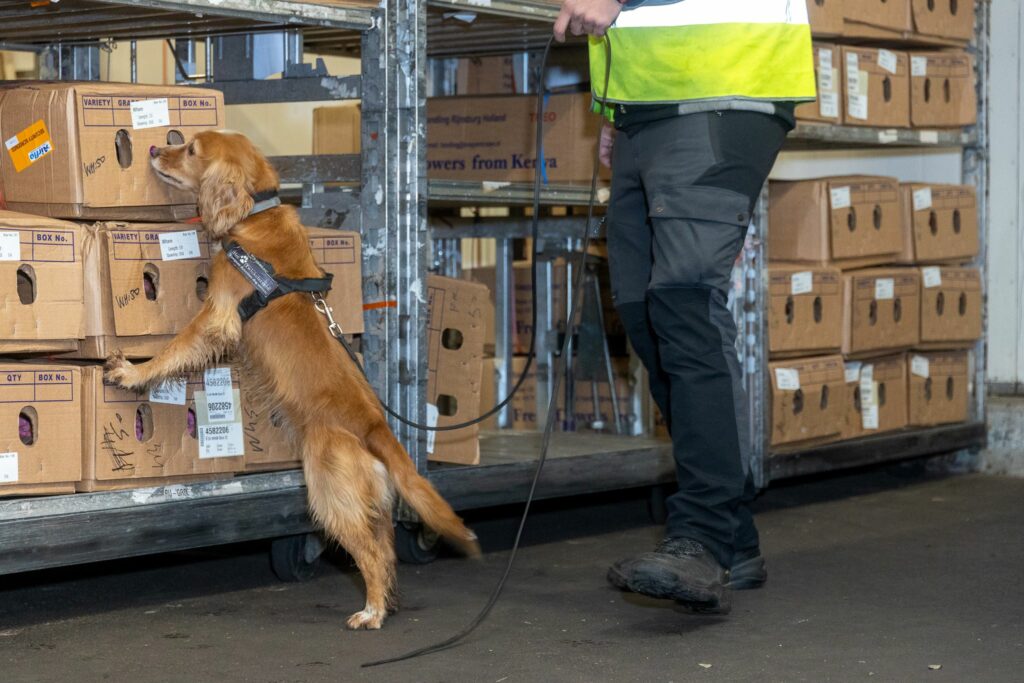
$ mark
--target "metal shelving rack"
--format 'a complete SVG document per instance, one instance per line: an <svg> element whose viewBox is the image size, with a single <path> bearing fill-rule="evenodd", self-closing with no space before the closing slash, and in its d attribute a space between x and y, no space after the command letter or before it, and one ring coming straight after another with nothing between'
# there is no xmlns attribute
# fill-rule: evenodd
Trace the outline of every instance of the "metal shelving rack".
<svg viewBox="0 0 1024 683"><path fill-rule="evenodd" d="M362 156L288 157L274 159L284 181L302 185L302 217L311 224L361 230L364 244L364 301L385 305L368 312L362 347L372 384L392 405L411 418L424 421L426 384L425 300L421 284L432 261L430 246L465 237L498 237L498 283L506 283L497 314L508 310L512 259L511 240L529 235L525 219L428 220L427 201L452 205L526 205L532 188L521 184L476 184L425 180L425 76L428 57L536 50L546 42L558 3L541 0L428 0L390 0L382 8L333 0L276 3L268 0L68 0L50 5L44 20L22 0L0 0L0 38L9 48L49 46L66 77L80 77L92 67L78 49L104 39L193 38L293 30L310 52L360 54L362 74L344 78L315 74L272 81L216 82L228 104L362 98ZM0 501L0 574L247 540L311 532L301 471L243 475L230 480L122 491ZM752 409L756 473L761 486L775 479L980 446L985 442L984 342L975 349L975 400L971 423L904 432L783 453L771 453L766 444L767 420L761 399L766 385L764 238L768 230L764 200L755 223L755 239L744 257L743 338L743 354ZM654 439L596 434L557 435L538 495L550 497L667 483L675 478L669 444ZM419 468L458 509L513 503L524 500L536 457L539 434L504 431L482 435L482 464L477 467L427 466L425 437L393 424ZM836 149L890 146L963 147L965 180L979 186L983 246L987 207L987 136L988 4L979 3L977 54L981 98L979 125L968 132L921 132L801 125L790 138L792 146ZM563 242L581 233L583 218L542 219L544 238ZM585 205L587 187L553 186L544 189L544 205ZM474 14L472 25L448 21L451 12ZM499 357L509 357L508 330L499 335ZM362 191L324 186L333 181L360 183ZM540 364L549 369L550 354Z"/></svg>

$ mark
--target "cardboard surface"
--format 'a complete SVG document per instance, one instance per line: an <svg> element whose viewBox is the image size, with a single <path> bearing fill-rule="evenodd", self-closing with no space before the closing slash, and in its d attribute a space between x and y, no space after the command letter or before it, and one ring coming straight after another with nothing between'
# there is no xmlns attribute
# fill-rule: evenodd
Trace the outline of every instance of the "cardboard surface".
<svg viewBox="0 0 1024 683"><path fill-rule="evenodd" d="M906 52L844 46L842 50L842 66L844 78L844 92L843 121L845 125L862 126L898 127L906 128L911 126L910 105L910 63Z"/></svg>
<svg viewBox="0 0 1024 683"><path fill-rule="evenodd" d="M272 414L253 392L253 382L242 369L238 367L241 408L245 445L245 471L269 471L302 467L299 449L293 444L287 427L280 416Z"/></svg>
<svg viewBox="0 0 1024 683"><path fill-rule="evenodd" d="M904 428L908 421L907 374L907 362L905 353L886 357L847 362L845 368L846 417L841 435L841 439L850 439Z"/></svg>
<svg viewBox="0 0 1024 683"><path fill-rule="evenodd" d="M149 146L163 146L188 139L201 130L224 128L223 94L212 90L186 87L90 82L69 83L17 81L0 88L0 131L9 148L0 157L0 174L6 206L14 210L66 218L90 218L136 220L177 220L195 215L195 197L160 180L150 165ZM147 101L149 119L133 112L132 104Z"/></svg>
<svg viewBox="0 0 1024 683"><path fill-rule="evenodd" d="M842 112L844 99L842 51L839 45L815 42L813 46L817 84L817 101L799 105L795 109L796 118L801 121L841 124L843 120ZM808 5L813 5L814 0L809 0Z"/></svg>
<svg viewBox="0 0 1024 683"><path fill-rule="evenodd" d="M343 105L320 107L313 110L313 154L359 154L361 150L361 108L356 102Z"/></svg>
<svg viewBox="0 0 1024 683"><path fill-rule="evenodd" d="M511 321L513 354L525 354L529 352L529 345L532 328L533 291L531 283L531 264L527 262L518 262L513 265L514 302ZM567 315L567 307L565 287L566 267L564 260L556 260L550 263L551 272L550 301L552 316L557 330L564 331L564 322ZM485 342L489 353L493 353L496 333L493 320L494 296L498 290L495 284L495 269L492 267L467 269L464 274L471 280L487 286L490 293L491 317L487 319Z"/></svg>
<svg viewBox="0 0 1024 683"><path fill-rule="evenodd" d="M520 182L532 181L538 161L535 146L535 96L526 95L503 97L449 97L427 99L427 167L429 178L475 181ZM593 171L594 151L602 119L590 111L591 98L588 93L551 95L546 103L544 133L545 178L552 183L589 182ZM610 171L602 166L601 178L609 178Z"/></svg>
<svg viewBox="0 0 1024 683"><path fill-rule="evenodd" d="M849 21L876 27L898 31L909 31L913 28L910 23L910 0L842 0L844 19ZM809 0L809 5L813 4L816 0Z"/></svg>
<svg viewBox="0 0 1024 683"><path fill-rule="evenodd" d="M899 262L925 264L960 263L972 260L979 252L978 208L975 188L967 185L936 185L916 183L901 184L900 196L903 219L903 232L904 248Z"/></svg>
<svg viewBox="0 0 1024 683"><path fill-rule="evenodd" d="M514 95L517 91L517 81L514 65L514 61L511 55L490 56L459 58L457 64L456 89L456 95Z"/></svg>
<svg viewBox="0 0 1024 683"><path fill-rule="evenodd" d="M940 0L910 0L912 15L913 27L916 32L923 35L929 35L966 42L974 39L975 23L975 0L951 0L947 2Z"/></svg>
<svg viewBox="0 0 1024 683"><path fill-rule="evenodd" d="M911 82L911 121L914 127L963 127L977 123L977 102L975 73L972 57L965 52L946 51L942 52L910 52L909 56L915 67L912 71Z"/></svg>
<svg viewBox="0 0 1024 683"><path fill-rule="evenodd" d="M842 342L842 324L843 306L841 272L834 268L803 268L799 266L770 265L768 270L769 286L769 349L772 356L789 355L810 355L839 352Z"/></svg>
<svg viewBox="0 0 1024 683"><path fill-rule="evenodd" d="M364 332L362 285L362 261L361 238L359 233L322 228L307 228L309 235L309 243L317 263L322 269L333 274L332 288L326 299L333 310L332 314L345 334L360 334Z"/></svg>
<svg viewBox="0 0 1024 683"><path fill-rule="evenodd" d="M768 240L769 257L773 261L801 262L822 265L833 264L843 269L896 262L903 247L898 181L892 178L865 176L845 176L797 181L773 181L770 186L769 218L772 226Z"/></svg>
<svg viewBox="0 0 1024 683"><path fill-rule="evenodd" d="M837 36L842 33L844 16L843 5L843 0L807 0L807 7L812 34L816 37L828 37Z"/></svg>
<svg viewBox="0 0 1024 683"><path fill-rule="evenodd" d="M435 421L440 426L462 423L480 416L481 383L485 326L485 312L489 299L489 293L484 285L429 274L427 281L429 315L428 340L428 423ZM470 465L479 464L479 425L447 432L435 432L428 435L428 457L432 460ZM429 412L436 409L433 420Z"/></svg>
<svg viewBox="0 0 1024 683"><path fill-rule="evenodd" d="M963 348L971 345L982 336L982 318L983 298L980 271L973 268L934 267L922 269L921 312L921 331L919 348ZM936 272L941 277L935 278Z"/></svg>
<svg viewBox="0 0 1024 683"><path fill-rule="evenodd" d="M775 446L830 438L840 435L845 415L844 369L842 356L832 355L807 358L776 361L769 364L771 379L771 445ZM780 384L779 379L783 372L788 378L798 380L798 389L792 384Z"/></svg>
<svg viewBox="0 0 1024 683"><path fill-rule="evenodd" d="M83 244L85 228L72 223L0 210L0 276L0 353L55 352L75 350L84 334Z"/></svg>
<svg viewBox="0 0 1024 683"><path fill-rule="evenodd" d="M968 353L964 351L949 352L911 353L908 359L909 369L909 425L914 426L928 426L966 421L968 417L969 387L969 372Z"/></svg>
<svg viewBox="0 0 1024 683"><path fill-rule="evenodd" d="M72 492L82 473L80 453L81 439L81 374L78 368L66 365L30 361L22 363L0 363L0 496ZM21 433L30 424L32 430Z"/></svg>
<svg viewBox="0 0 1024 683"><path fill-rule="evenodd" d="M196 411L195 392L204 390L204 373L194 373L188 377L184 405L151 401L148 393L138 394L104 383L101 366L82 366L82 481L78 488L82 491L104 490L138 486L141 479L146 484L189 480L197 475L221 475L244 470L243 456L200 458L197 437L190 432L189 410ZM233 389L238 390L237 374L233 373Z"/></svg>
<svg viewBox="0 0 1024 683"><path fill-rule="evenodd" d="M881 352L911 348L918 343L920 335L920 275L917 270L909 268L876 268L844 273L843 353L848 356L877 355Z"/></svg>

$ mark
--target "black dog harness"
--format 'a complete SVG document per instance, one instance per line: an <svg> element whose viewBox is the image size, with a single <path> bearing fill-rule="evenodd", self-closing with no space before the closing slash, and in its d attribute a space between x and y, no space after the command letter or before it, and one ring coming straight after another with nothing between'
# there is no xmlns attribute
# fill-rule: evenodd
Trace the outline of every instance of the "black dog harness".
<svg viewBox="0 0 1024 683"><path fill-rule="evenodd" d="M254 292L242 300L238 306L238 311L243 323L251 318L275 299L288 294L297 292L326 294L332 287L333 274L325 273L323 277L317 278L292 279L283 277L276 274L271 264L251 254L236 242L229 241L222 244L229 261L254 288ZM276 189L252 195L255 203L249 214L251 216L280 205Z"/></svg>

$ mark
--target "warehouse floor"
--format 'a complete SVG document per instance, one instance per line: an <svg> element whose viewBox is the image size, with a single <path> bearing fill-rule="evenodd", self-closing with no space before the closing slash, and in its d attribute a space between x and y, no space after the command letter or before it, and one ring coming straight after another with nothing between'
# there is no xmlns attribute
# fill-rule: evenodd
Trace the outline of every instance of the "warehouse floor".
<svg viewBox="0 0 1024 683"><path fill-rule="evenodd" d="M776 487L758 503L771 579L765 590L737 594L730 618L696 617L667 604L619 594L603 582L606 563L626 553L647 549L659 535L646 516L644 498L629 494L543 505L528 531L528 545L493 617L467 643L451 651L383 669L359 670L358 664L444 638L466 622L482 604L505 559L515 511L508 508L473 520L489 552L480 564L453 558L399 570L405 608L377 633L343 631L342 619L361 605L360 582L341 558L306 584L281 584L270 573L263 543L2 578L0 594L0 678L6 683L67 680L152 682L475 681L814 681L1017 681L1024 662L1024 480L979 476L937 477L906 467Z"/></svg>

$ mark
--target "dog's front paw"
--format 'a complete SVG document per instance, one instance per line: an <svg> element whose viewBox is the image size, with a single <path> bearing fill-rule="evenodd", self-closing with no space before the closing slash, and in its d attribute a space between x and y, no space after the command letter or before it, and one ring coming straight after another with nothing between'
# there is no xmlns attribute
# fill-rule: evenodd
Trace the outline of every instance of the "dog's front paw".
<svg viewBox="0 0 1024 683"><path fill-rule="evenodd" d="M135 366L125 358L124 354L120 351L114 351L107 359L104 366L104 377L107 382L132 390L138 390L142 388L139 382L138 372Z"/></svg>
<svg viewBox="0 0 1024 683"><path fill-rule="evenodd" d="M371 607L366 607L365 609L352 615L347 621L346 625L351 630L379 630L382 626L386 615L386 611Z"/></svg>

